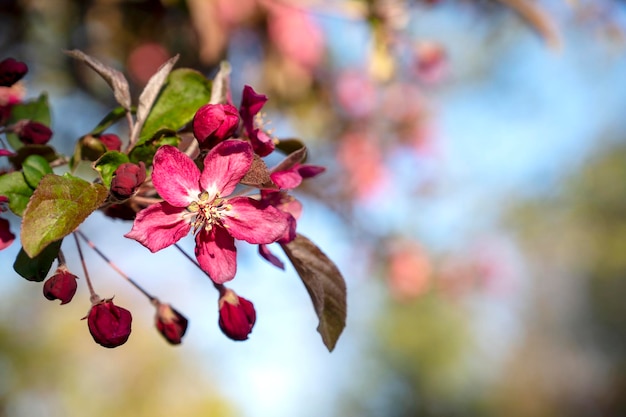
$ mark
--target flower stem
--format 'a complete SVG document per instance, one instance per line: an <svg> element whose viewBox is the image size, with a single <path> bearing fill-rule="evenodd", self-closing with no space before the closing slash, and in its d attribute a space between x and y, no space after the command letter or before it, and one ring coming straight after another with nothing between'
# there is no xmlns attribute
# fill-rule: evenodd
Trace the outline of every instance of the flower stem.
<svg viewBox="0 0 626 417"><path fill-rule="evenodd" d="M58 262L58 267L65 266L66 264L66 260L63 252L60 248L57 256Z"/></svg>
<svg viewBox="0 0 626 417"><path fill-rule="evenodd" d="M157 298L153 296L145 290L135 281L127 275L116 265L101 251L96 247L94 243L89 240L78 228L75 232L75 236L77 233L88 245L92 249L114 270L123 278L127 281L142 293L153 303Z"/></svg>
<svg viewBox="0 0 626 417"><path fill-rule="evenodd" d="M101 299L95 292L92 285L91 279L90 279L86 264L80 244L75 231L73 234L76 244L81 262L88 287L90 294L90 300L92 304L97 304Z"/></svg>
<svg viewBox="0 0 626 417"><path fill-rule="evenodd" d="M218 284L213 281L208 273L202 269L198 262L194 259L186 252L185 252L177 243L173 245L190 261L204 273L210 279L213 284L214 287L221 293L224 286L223 284Z"/></svg>

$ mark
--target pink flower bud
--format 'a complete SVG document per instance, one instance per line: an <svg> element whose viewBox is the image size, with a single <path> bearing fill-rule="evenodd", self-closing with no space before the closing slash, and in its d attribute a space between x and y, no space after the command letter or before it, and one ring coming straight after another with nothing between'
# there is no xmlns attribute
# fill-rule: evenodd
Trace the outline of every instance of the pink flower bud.
<svg viewBox="0 0 626 417"><path fill-rule="evenodd" d="M145 181L146 177L145 164L141 161L139 165L128 163L121 164L116 170L112 179L110 191L113 196L120 200L124 200L130 198L137 190L140 185Z"/></svg>
<svg viewBox="0 0 626 417"><path fill-rule="evenodd" d="M103 134L98 137L98 138L105 146L109 151L120 151L121 149L121 144L122 146L121 140L118 135L114 134Z"/></svg>
<svg viewBox="0 0 626 417"><path fill-rule="evenodd" d="M157 308L155 320L156 326L158 330L165 338L169 342L174 345L179 344L187 329L188 321L184 316L174 309L168 304L164 304L157 302Z"/></svg>
<svg viewBox="0 0 626 417"><path fill-rule="evenodd" d="M202 148L208 149L213 147L220 142L229 138L234 134L239 124L239 114L237 108L230 104L208 104L203 106L196 112L193 122L193 128L194 134Z"/></svg>
<svg viewBox="0 0 626 417"><path fill-rule="evenodd" d="M53 133L49 127L39 122L33 121L27 121L19 126L16 130L16 132L20 140L25 144L30 145L34 144L39 145L43 145L47 143L50 139Z"/></svg>
<svg viewBox="0 0 626 417"><path fill-rule="evenodd" d="M107 348L113 348L124 344L128 339L131 332L131 327L132 317L129 311L119 306L115 306L112 299L103 299L98 303L93 305L87 317L89 330L95 342Z"/></svg>
<svg viewBox="0 0 626 417"><path fill-rule="evenodd" d="M12 244L15 239L15 235L11 232L10 228L10 224L8 220L0 218L0 251L8 247ZM0 206L0 213L2 210Z"/></svg>
<svg viewBox="0 0 626 417"><path fill-rule="evenodd" d="M0 86L10 87L22 78L28 71L28 67L24 62L18 61L12 58L8 58L0 62Z"/></svg>
<svg viewBox="0 0 626 417"><path fill-rule="evenodd" d="M234 291L223 287L219 301L219 327L225 335L234 340L241 341L246 340L255 323L256 315L254 307L252 303L246 299L237 295Z"/></svg>
<svg viewBox="0 0 626 417"><path fill-rule="evenodd" d="M49 300L54 300L56 299L61 300L61 305L69 303L72 299L77 289L77 277L69 272L66 267L62 266L56 269L55 274L48 279L44 284L43 289L43 295Z"/></svg>

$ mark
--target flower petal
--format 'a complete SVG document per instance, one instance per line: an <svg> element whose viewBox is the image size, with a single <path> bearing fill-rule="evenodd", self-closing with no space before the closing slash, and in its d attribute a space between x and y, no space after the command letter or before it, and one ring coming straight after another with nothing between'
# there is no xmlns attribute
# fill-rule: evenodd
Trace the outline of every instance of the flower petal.
<svg viewBox="0 0 626 417"><path fill-rule="evenodd" d="M154 185L160 196L173 206L180 207L186 207L192 202L196 200L201 191L199 185L200 171L191 159L185 154L173 146L165 145L158 149L154 157L152 179Z"/></svg>
<svg viewBox="0 0 626 417"><path fill-rule="evenodd" d="M187 212L184 208L174 207L166 202L162 202L148 207L137 213L132 229L124 236L138 241L152 252L158 251L175 243L189 233L191 226L189 221L182 216Z"/></svg>
<svg viewBox="0 0 626 417"><path fill-rule="evenodd" d="M279 188L284 189L292 189L298 187L302 182L302 177L296 169L290 169L290 170L274 172L269 176L272 180Z"/></svg>
<svg viewBox="0 0 626 417"><path fill-rule="evenodd" d="M253 150L248 142L240 140L227 140L220 143L210 150L204 161L204 168L200 180L200 184L203 189L209 192L211 199L215 197L218 192L221 197L229 196L233 191L238 183L249 170L253 160Z"/></svg>
<svg viewBox="0 0 626 417"><path fill-rule="evenodd" d="M233 237L222 227L217 226L212 228L208 233L204 228L196 235L196 243L195 254L201 268L208 273L211 279L216 283L221 284L234 278L237 269L236 258L236 249Z"/></svg>
<svg viewBox="0 0 626 417"><path fill-rule="evenodd" d="M248 197L238 197L227 200L232 209L222 218L223 223L232 237L255 244L266 244L274 242L284 236L289 226L288 214L283 212L267 203L255 200Z"/></svg>
<svg viewBox="0 0 626 417"><path fill-rule="evenodd" d="M262 244L258 246L259 253L262 257L275 266L279 268L284 270L285 269L284 264L278 257L271 252L267 246L267 245Z"/></svg>

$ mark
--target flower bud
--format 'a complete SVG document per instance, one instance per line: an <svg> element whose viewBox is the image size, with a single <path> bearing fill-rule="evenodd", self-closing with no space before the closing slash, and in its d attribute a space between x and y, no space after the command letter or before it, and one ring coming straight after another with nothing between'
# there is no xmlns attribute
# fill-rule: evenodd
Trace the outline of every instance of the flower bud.
<svg viewBox="0 0 626 417"><path fill-rule="evenodd" d="M0 250L5 249L11 245L15 239L15 235L11 232L10 228L10 224L8 220L0 218ZM2 211L0 207L0 212Z"/></svg>
<svg viewBox="0 0 626 417"><path fill-rule="evenodd" d="M121 149L121 144L122 146L121 140L118 135L114 134L103 134L98 137L98 138L105 146L109 151L120 151Z"/></svg>
<svg viewBox="0 0 626 417"><path fill-rule="evenodd" d="M246 299L238 296L235 292L229 289L225 288L221 293L219 301L219 327L225 335L234 340L241 341L246 340L255 323L256 315L254 307L252 303Z"/></svg>
<svg viewBox="0 0 626 417"><path fill-rule="evenodd" d="M29 145L35 144L36 145L43 145L47 143L50 139L53 133L49 127L39 122L33 121L26 121L25 123L21 123L16 130L16 132L19 138L24 144Z"/></svg>
<svg viewBox="0 0 626 417"><path fill-rule="evenodd" d="M53 300L57 299L61 301L61 305L69 303L72 299L77 289L77 277L69 272L67 268L63 266L56 269L55 274L48 279L44 284L43 291L44 296L49 300Z"/></svg>
<svg viewBox="0 0 626 417"><path fill-rule="evenodd" d="M28 67L24 62L18 61L13 58L8 58L0 62L0 86L9 87L11 86L21 79L28 71Z"/></svg>
<svg viewBox="0 0 626 417"><path fill-rule="evenodd" d="M119 306L115 306L112 299L103 299L92 306L87 317L89 330L95 342L104 347L113 348L124 344L128 339L131 332L131 327L132 317L129 311Z"/></svg>
<svg viewBox="0 0 626 417"><path fill-rule="evenodd" d="M229 138L234 134L239 124L239 114L237 108L230 104L207 104L199 109L196 113L193 120L193 128L194 134L202 148L208 149L213 147L220 142Z"/></svg>
<svg viewBox="0 0 626 417"><path fill-rule="evenodd" d="M139 165L128 163L121 164L116 170L112 179L110 191L113 196L120 200L124 200L130 198L137 190L140 185L145 181L146 177L145 164L141 161Z"/></svg>
<svg viewBox="0 0 626 417"><path fill-rule="evenodd" d="M165 338L168 342L175 345L181 343L181 340L187 330L188 321L184 316L174 309L168 304L156 303L157 308L155 320L155 323L158 330Z"/></svg>

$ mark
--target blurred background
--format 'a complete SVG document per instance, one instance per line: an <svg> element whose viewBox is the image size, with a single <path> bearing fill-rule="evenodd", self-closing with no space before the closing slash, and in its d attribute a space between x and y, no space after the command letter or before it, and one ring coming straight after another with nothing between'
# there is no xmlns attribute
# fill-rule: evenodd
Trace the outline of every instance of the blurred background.
<svg viewBox="0 0 626 417"><path fill-rule="evenodd" d="M315 329L318 322L304 287L291 265L283 272L263 261L253 247L239 246L241 267L231 288L256 304L258 321L248 342L232 342L217 327L217 294L206 277L173 248L154 254L123 236L132 225L94 213L81 229L134 280L188 317L191 324L181 346L170 347L153 327L153 307L92 252L85 253L97 293L133 311L133 334L125 345L112 351L94 344L83 318L90 306L84 279L73 302L61 307L43 298L40 283L26 282L11 269L20 242L0 252L0 416L392 416L534 417L626 416L626 4L609 0L371 0L365 1L297 0L0 0L0 58L13 57L30 65L25 81L27 99L47 90L51 101L55 148L69 156L77 139L94 127L115 104L108 86L84 65L71 61L61 50L78 48L125 72L136 96L160 63L179 52L178 67L192 67L212 78L222 60L231 61L234 101L238 104L245 83L269 97L265 118L276 137L298 137L309 146L309 163L327 166L326 174L311 180L296 193L305 206L298 230L318 244L341 269L348 285L348 324L333 353L328 353ZM63 245L72 272L82 275L72 240ZM14 233L19 234L19 219L9 216ZM191 254L192 238L181 241Z"/></svg>

